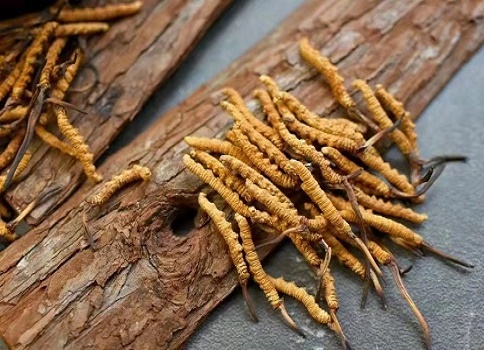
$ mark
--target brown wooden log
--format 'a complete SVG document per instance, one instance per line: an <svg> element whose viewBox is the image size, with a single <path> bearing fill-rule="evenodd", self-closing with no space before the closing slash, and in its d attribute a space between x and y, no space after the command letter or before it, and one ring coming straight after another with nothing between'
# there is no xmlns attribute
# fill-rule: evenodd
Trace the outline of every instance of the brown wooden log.
<svg viewBox="0 0 484 350"><path fill-rule="evenodd" d="M99 38L95 38L88 43L86 64L75 85L81 87L91 84L94 79L94 69L98 74L99 81L91 90L84 93L71 93L70 101L90 114L86 115L71 111L69 115L71 120L85 138L96 158L100 156L119 133L138 113L147 100L160 85L178 66L213 22L233 0L208 0L198 1L176 0L144 0L141 13L113 24L109 31ZM16 211L21 211L34 198L53 182L65 187L63 191L46 206L29 216L29 223L36 224L56 206L64 201L85 179L81 165L73 159L47 147L39 142L31 146L35 154L26 173L28 177L6 194L7 199Z"/></svg>
<svg viewBox="0 0 484 350"><path fill-rule="evenodd" d="M98 249L94 252L88 248L82 229L81 204L86 195L96 190L86 183L48 220L8 247L0 258L0 333L11 346L20 349L94 348L98 349L179 348L209 312L235 288L236 281L223 240L208 225L182 236L173 234L172 224L180 215L186 219L186 207L195 208L197 195L203 185L183 168L181 158L186 149L181 139L188 134L221 136L230 119L217 106L219 87L231 85L246 95L258 85L257 74L270 73L284 88L289 89L319 113L331 111L335 106L321 78L301 61L297 52L297 40L305 35L335 61L348 78L360 77L386 85L405 102L412 113L418 115L462 63L482 44L484 28L475 2L460 2L436 0L418 1L371 1L311 0L287 19L278 29L210 83L197 91L180 106L170 111L130 145L116 153L100 168L107 178L132 162L147 165L154 171L152 183L134 185L115 196L90 222Z"/></svg>

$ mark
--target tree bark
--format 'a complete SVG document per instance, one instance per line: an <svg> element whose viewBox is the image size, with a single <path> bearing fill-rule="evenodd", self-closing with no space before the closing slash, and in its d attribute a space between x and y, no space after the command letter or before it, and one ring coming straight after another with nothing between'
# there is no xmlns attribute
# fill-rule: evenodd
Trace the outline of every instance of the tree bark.
<svg viewBox="0 0 484 350"><path fill-rule="evenodd" d="M337 64L348 79L357 77L384 84L406 104L416 117L458 68L483 42L482 10L476 1L461 2L436 0L418 1L391 1L311 0L293 13L277 30L239 59L227 70L197 91L178 107L173 109L130 145L115 154L100 168L107 178L129 164L138 163L152 168L153 178L150 183L133 185L119 193L89 221L98 249L94 252L88 248L82 227L82 203L85 197L97 189L86 183L49 219L7 248L0 261L0 333L11 346L19 349L142 348L171 349L180 347L210 311L234 289L237 283L223 240L209 225L193 229L186 235L179 235L173 227L179 218L187 220L186 207L196 208L197 196L203 185L184 169L181 159L186 150L182 140L185 135L222 136L230 121L217 105L220 98L219 88L230 85L248 97L251 90L258 86L258 74L269 74L318 113L327 114L338 111L322 79L298 57L298 40L305 35Z"/></svg>
<svg viewBox="0 0 484 350"><path fill-rule="evenodd" d="M71 121L80 130L96 159L102 154L117 135L137 114L148 99L159 86L178 66L213 22L233 0L202 0L198 1L180 0L144 0L141 13L113 24L107 33L88 42L86 63L74 85L82 87L91 84L95 78L93 72L98 72L98 81L91 90L83 93L71 93L70 101L90 114L86 115L71 111L69 115ZM25 179L7 192L6 197L10 204L18 211L22 210L47 187L54 183L61 185L64 189L46 205L29 216L28 222L33 225L37 224L58 205L64 201L85 179L82 168L78 162L72 158L52 149L38 141L31 148L34 154Z"/></svg>

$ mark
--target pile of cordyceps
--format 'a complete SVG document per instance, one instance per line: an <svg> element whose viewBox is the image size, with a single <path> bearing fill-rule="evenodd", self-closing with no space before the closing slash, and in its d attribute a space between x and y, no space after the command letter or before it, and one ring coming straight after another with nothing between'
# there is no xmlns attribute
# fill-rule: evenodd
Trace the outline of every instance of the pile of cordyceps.
<svg viewBox="0 0 484 350"><path fill-rule="evenodd" d="M430 348L429 329L423 317L407 292L401 280L401 270L386 241L411 251L428 251L467 267L471 266L439 251L402 222L421 223L428 217L407 207L404 203L421 202L424 198L423 194L442 171L447 161L464 159L460 157L438 157L425 161L419 158L415 126L410 115L399 101L379 84L374 91L364 80L356 80L351 84L363 97L365 109L358 106L345 88L344 80L329 60L303 40L300 44L301 57L323 75L335 98L346 111L347 116L340 118L324 118L313 113L293 95L280 89L268 75L259 77L266 89L255 90L253 96L260 101L267 122L261 121L248 109L240 95L230 87L222 91L228 99L220 104L234 120L234 125L225 135L226 140L186 137L185 142L194 149L183 158L186 167L210 186L210 191L199 194L199 204L226 241L251 313L256 317L246 291L246 285L251 276L263 291L274 309L280 310L286 322L297 331L297 328L284 307L280 294L286 294L300 301L316 321L327 325L339 335L345 348L350 347L336 316L339 305L333 277L328 266L332 256L373 287L384 303L383 291L380 282L382 275L381 266L387 266L403 296L418 319L424 331L426 343ZM288 237L318 276L319 290L316 298L300 287L281 278L275 278L265 273L257 254L252 238L253 230L260 230L276 235L273 243ZM392 140L409 162L411 170L409 177L399 172L384 160L374 145L383 138ZM235 223L231 223L226 215L214 203L220 203L219 195L235 213ZM361 262L350 249L360 250L365 259ZM324 300L329 311L319 305Z"/></svg>
<svg viewBox="0 0 484 350"><path fill-rule="evenodd" d="M34 136L63 153L75 158L81 163L88 178L96 182L102 181L102 177L96 170L93 161L93 156L79 131L69 122L69 109L80 110L66 101L68 93L87 91L96 83L76 89L70 88L83 63L84 52L82 43L86 36L104 32L109 29L108 21L137 13L143 4L139 1L91 8L71 8L65 0L60 0L50 8L43 12L0 22L0 171L10 166L5 175L0 176L0 193L5 191L13 182L19 180L29 163L31 155L28 149ZM19 216L7 224L2 219L9 219L11 215L0 197L0 238L9 242L17 238L14 232L17 224L38 204L60 190L57 186L47 190Z"/></svg>

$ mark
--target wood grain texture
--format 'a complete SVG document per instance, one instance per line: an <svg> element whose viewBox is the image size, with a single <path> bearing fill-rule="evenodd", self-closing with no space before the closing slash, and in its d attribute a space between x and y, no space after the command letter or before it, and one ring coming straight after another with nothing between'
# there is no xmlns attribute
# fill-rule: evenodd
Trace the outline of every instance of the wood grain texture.
<svg viewBox="0 0 484 350"><path fill-rule="evenodd" d="M135 16L121 20L113 25L106 34L88 41L86 65L76 82L75 86L86 86L94 81L93 68L98 72L99 81L91 90L84 93L70 93L70 101L90 114L86 115L71 111L69 115L70 119L85 138L96 159L104 152L112 141L127 124L134 118L151 95L178 66L211 24L232 1L228 0L144 0L141 12ZM63 186L64 190L46 206L32 214L28 220L30 224L37 224L47 214L70 195L85 178L81 165L69 157L38 142L31 146L35 154L27 171L27 178L5 195L14 209L20 211L48 186L53 183ZM97 2L91 1L91 6Z"/></svg>
<svg viewBox="0 0 484 350"><path fill-rule="evenodd" d="M6 249L0 257L0 333L11 346L20 349L28 348L75 349L147 348L171 349L180 347L210 311L236 287L236 281L223 240L208 225L182 236L173 235L172 222L185 207L196 207L196 197L203 185L183 168L181 157L187 150L181 139L187 135L221 136L230 121L217 105L220 87L228 85L238 88L246 97L256 85L258 74L270 74L281 84L319 113L339 112L321 78L298 58L297 40L305 35L336 62L347 78L359 77L384 84L408 105L416 117L464 61L482 44L484 29L477 3L434 0L397 2L391 1L311 0L292 15L273 33L211 82L201 88L177 108L173 109L131 144L113 155L100 169L108 177L135 162L152 168L153 178L151 183L134 185L122 191L89 222L100 250L88 250L81 223L81 203L86 196L97 189L86 183L48 220Z"/></svg>

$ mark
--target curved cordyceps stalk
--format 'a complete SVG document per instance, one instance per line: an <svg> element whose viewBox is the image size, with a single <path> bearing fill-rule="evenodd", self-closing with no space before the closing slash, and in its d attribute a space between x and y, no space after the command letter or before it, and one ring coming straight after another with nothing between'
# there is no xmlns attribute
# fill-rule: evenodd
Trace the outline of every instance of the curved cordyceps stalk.
<svg viewBox="0 0 484 350"><path fill-rule="evenodd" d="M338 307L337 303L338 303L335 289L334 288L334 279L330 274L329 265L331 258L332 252L331 248L324 241L324 239L321 239L320 244L324 246L326 252L325 257L321 263L317 274L320 279L317 290L315 298L317 300L321 300L325 291L327 287L328 279L329 278L332 285L331 287L334 291L334 298L336 298L332 300L336 303L336 308ZM326 292L324 294L326 297Z"/></svg>
<svg viewBox="0 0 484 350"><path fill-rule="evenodd" d="M324 241L324 239L321 239L320 244L324 246L325 250L325 256L320 266L319 273L322 277L325 274L328 269L329 265L331 261L332 253L332 249Z"/></svg>
<svg viewBox="0 0 484 350"><path fill-rule="evenodd" d="M412 264L411 264L405 268L401 269L403 268L399 267L399 272L401 276L405 276L404 275L412 270L414 265Z"/></svg>
<svg viewBox="0 0 484 350"><path fill-rule="evenodd" d="M339 322L336 315L336 310L330 309L330 314L332 321L332 326L333 330L337 333L341 341L342 347L343 350L352 350L352 348L346 336L345 335Z"/></svg>
<svg viewBox="0 0 484 350"><path fill-rule="evenodd" d="M28 119L25 135L21 144L12 162L12 164L4 182L1 190L4 191L9 187L13 180L14 175L22 160L26 153L31 141L34 134L34 128L37 121L40 116L42 108L45 91L41 89L36 89L31 102L28 107L27 111Z"/></svg>
<svg viewBox="0 0 484 350"><path fill-rule="evenodd" d="M437 156L422 162L421 165L424 167L432 166L436 166L444 163L453 162L467 162L468 158L466 156L460 155L440 155L442 156Z"/></svg>
<svg viewBox="0 0 484 350"><path fill-rule="evenodd" d="M442 173L445 168L445 163L441 163L438 167L432 167L424 177L425 178L429 178L427 182L424 183L424 185L412 193L407 193L399 190L395 188L391 188L391 191L394 196L400 198L406 198L410 199L412 198L416 198L426 193L435 182Z"/></svg>
<svg viewBox="0 0 484 350"><path fill-rule="evenodd" d="M301 336L305 338L306 338L306 336L303 331L299 328L295 322L288 313L283 300L282 301L280 305L279 304L278 310L280 310L281 314L286 325L292 330Z"/></svg>
<svg viewBox="0 0 484 350"><path fill-rule="evenodd" d="M432 179L432 176L434 172L435 168L434 166L431 166L425 174L415 181L415 185L417 186L428 182Z"/></svg>
<svg viewBox="0 0 484 350"><path fill-rule="evenodd" d="M368 148L372 147L379 141L391 133L401 125L402 119L399 119L393 124L389 127L380 131L367 140L363 145L358 148L358 152L365 152Z"/></svg>
<svg viewBox="0 0 484 350"><path fill-rule="evenodd" d="M371 230L368 225L364 220L353 187L349 182L347 178L344 178L342 184L347 196L353 210L356 214L359 222L360 232L363 242L366 246L368 243L368 238L371 232ZM363 308L365 306L366 300L371 283L370 280L370 272L371 270L370 265L370 261L367 259L365 259L365 269L364 286L361 304Z"/></svg>
<svg viewBox="0 0 484 350"><path fill-rule="evenodd" d="M283 241L283 240L288 236L282 233L275 238L267 241L263 243L259 244L254 248L257 250L259 250L264 247L268 246L277 245Z"/></svg>
<svg viewBox="0 0 484 350"><path fill-rule="evenodd" d="M380 283L380 281L376 275L371 269L370 271L370 279L372 280L375 291L381 302L382 306L383 309L387 309L387 304L383 289Z"/></svg>
<svg viewBox="0 0 484 350"><path fill-rule="evenodd" d="M259 320L255 310L256 310L255 306L250 296L248 289L248 282L247 280L239 283L241 284L243 298L248 308L250 315L254 322L259 322Z"/></svg>
<svg viewBox="0 0 484 350"><path fill-rule="evenodd" d="M371 286L370 281L371 276L370 275L370 271L371 271L368 267L368 263L365 259L365 271L363 279L363 286L361 298L360 303L360 308L363 309L366 307L366 303L368 298L369 291Z"/></svg>
<svg viewBox="0 0 484 350"><path fill-rule="evenodd" d="M71 103L67 102L55 97L49 97L44 100L44 103L50 103L54 105L58 105L66 108L67 109L71 109L82 114L87 114L89 113L85 110Z"/></svg>
<svg viewBox="0 0 484 350"><path fill-rule="evenodd" d="M377 264L372 257L366 246L362 240L355 236L355 238L353 238L358 246L360 250L361 250L369 262L371 266L377 275L377 276L381 277L383 274L381 270Z"/></svg>
<svg viewBox="0 0 484 350"><path fill-rule="evenodd" d="M402 295L411 309L423 329L426 347L429 350L431 349L431 341L430 330L427 323L425 319L418 308L406 289L401 278L399 269L393 260L387 265L391 272L396 284Z"/></svg>
<svg viewBox="0 0 484 350"><path fill-rule="evenodd" d="M417 257L420 258L424 257L424 254L421 249L421 246L414 243L407 242L404 240L400 238L389 235L388 238L394 243L399 246L408 251Z"/></svg>
<svg viewBox="0 0 484 350"><path fill-rule="evenodd" d="M461 260L447 253L446 253L431 245L427 242L423 241L420 245L421 248L441 258L449 261L464 267L470 268L474 268L474 265L471 264Z"/></svg>

